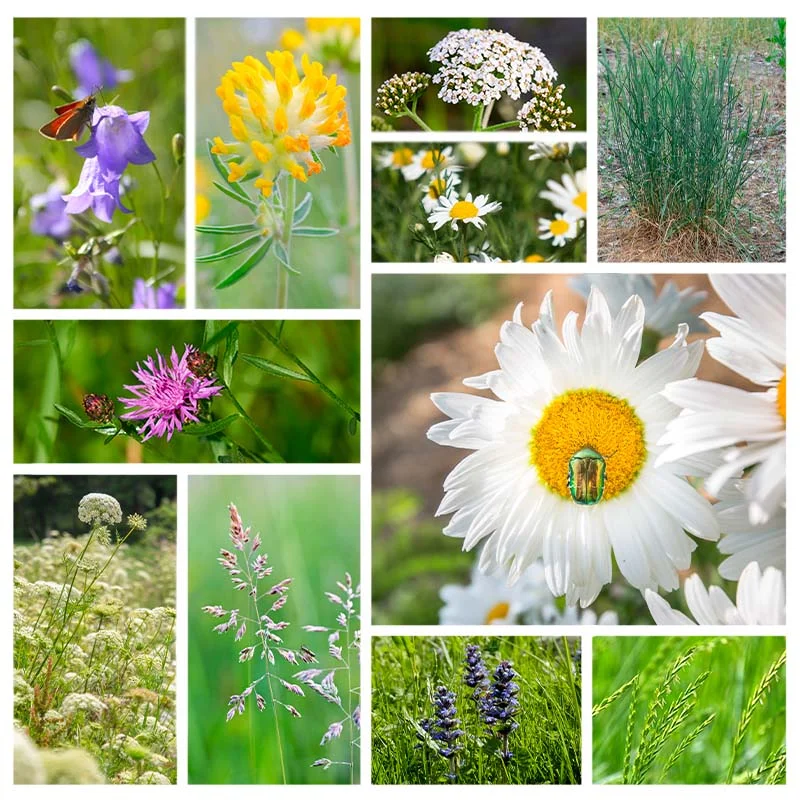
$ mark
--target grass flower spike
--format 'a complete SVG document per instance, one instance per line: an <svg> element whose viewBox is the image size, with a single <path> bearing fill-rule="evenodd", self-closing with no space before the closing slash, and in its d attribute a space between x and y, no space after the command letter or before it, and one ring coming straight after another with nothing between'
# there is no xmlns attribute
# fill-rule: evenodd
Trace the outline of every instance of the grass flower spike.
<svg viewBox="0 0 800 800"><path fill-rule="evenodd" d="M267 56L271 69L252 56L248 56L241 62L235 62L222 78L217 93L228 116L234 142L225 142L219 137L215 137L213 152L221 157L229 170L228 182L237 183L253 173L259 173L254 185L266 196L271 195L275 180L283 172L302 182L323 169L317 152L327 147L343 147L351 142L351 134L345 102L346 88L337 84L337 75L325 76L321 62L312 62L306 54L301 57L302 79L298 72L293 54L287 51L271 51Z"/></svg>

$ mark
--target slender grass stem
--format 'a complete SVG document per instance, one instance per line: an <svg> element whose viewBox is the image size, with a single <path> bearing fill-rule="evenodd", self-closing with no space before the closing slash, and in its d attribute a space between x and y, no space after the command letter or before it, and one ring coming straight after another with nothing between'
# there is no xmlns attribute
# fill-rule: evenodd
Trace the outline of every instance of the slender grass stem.
<svg viewBox="0 0 800 800"><path fill-rule="evenodd" d="M249 426L259 442L275 460L280 463L285 463L283 458L267 439L259 427L236 398L229 386L219 379L226 391L229 399L236 409L245 423Z"/></svg>

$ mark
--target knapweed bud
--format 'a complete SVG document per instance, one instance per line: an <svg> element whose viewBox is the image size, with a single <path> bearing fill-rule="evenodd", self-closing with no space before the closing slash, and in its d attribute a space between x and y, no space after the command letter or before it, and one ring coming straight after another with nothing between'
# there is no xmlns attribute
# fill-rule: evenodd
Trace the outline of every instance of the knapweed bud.
<svg viewBox="0 0 800 800"><path fill-rule="evenodd" d="M217 362L216 357L196 349L194 349L188 354L186 363L189 370L192 374L199 378L207 378L215 371Z"/></svg>
<svg viewBox="0 0 800 800"><path fill-rule="evenodd" d="M176 165L178 166L182 165L185 159L185 139L184 135L180 133L176 133L172 138L171 144L172 148L172 154Z"/></svg>
<svg viewBox="0 0 800 800"><path fill-rule="evenodd" d="M103 394L100 395L91 393L84 396L83 401L83 405L86 415L91 421L104 423L112 420L114 413L114 407L113 403L107 395Z"/></svg>

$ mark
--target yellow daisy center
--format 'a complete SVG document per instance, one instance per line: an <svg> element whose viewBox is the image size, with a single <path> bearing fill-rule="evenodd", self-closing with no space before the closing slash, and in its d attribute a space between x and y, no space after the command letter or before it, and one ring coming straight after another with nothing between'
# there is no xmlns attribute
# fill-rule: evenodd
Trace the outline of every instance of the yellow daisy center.
<svg viewBox="0 0 800 800"><path fill-rule="evenodd" d="M446 179L440 178L431 182L428 191L428 196L433 199L437 199L443 195L446 189Z"/></svg>
<svg viewBox="0 0 800 800"><path fill-rule="evenodd" d="M777 394L776 403L778 411L785 423L786 421L786 369L784 369L784 373L777 386Z"/></svg>
<svg viewBox="0 0 800 800"><path fill-rule="evenodd" d="M587 193L584 191L577 194L572 200L573 205L579 208L583 213L587 213Z"/></svg>
<svg viewBox="0 0 800 800"><path fill-rule="evenodd" d="M441 163L444 160L441 151L435 150L430 150L425 153L420 162L422 167L427 170L432 170L436 165Z"/></svg>
<svg viewBox="0 0 800 800"><path fill-rule="evenodd" d="M571 498L568 482L571 457L589 447L602 457L606 465L603 498L610 499L626 490L635 480L647 457L644 426L628 402L599 389L576 389L567 391L553 399L544 410L538 422L532 430L529 444L531 465L535 467L541 481L553 492L566 499Z"/></svg>
<svg viewBox="0 0 800 800"><path fill-rule="evenodd" d="M525 263L538 263L544 261L544 257L538 254L532 254L524 258Z"/></svg>
<svg viewBox="0 0 800 800"><path fill-rule="evenodd" d="M569 229L569 223L562 219L555 219L550 222L549 227L550 231L554 236L558 236L563 235L567 233Z"/></svg>
<svg viewBox="0 0 800 800"><path fill-rule="evenodd" d="M449 212L449 216L454 219L469 219L479 216L479 212L477 207L474 203L464 200L460 200L452 206Z"/></svg>
<svg viewBox="0 0 800 800"><path fill-rule="evenodd" d="M411 164L413 159L413 151L408 148L401 148L393 152L392 161L393 166L397 168Z"/></svg>
<svg viewBox="0 0 800 800"><path fill-rule="evenodd" d="M501 602L494 605L488 612L484 621L484 624L490 624L495 621L505 619L508 615L510 607L509 603Z"/></svg>

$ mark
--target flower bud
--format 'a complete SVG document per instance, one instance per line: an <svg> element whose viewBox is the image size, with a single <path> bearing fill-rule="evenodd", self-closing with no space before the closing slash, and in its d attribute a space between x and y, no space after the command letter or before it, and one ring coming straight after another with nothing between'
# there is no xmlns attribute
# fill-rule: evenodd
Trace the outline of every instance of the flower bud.
<svg viewBox="0 0 800 800"><path fill-rule="evenodd" d="M172 152L175 163L178 166L182 165L185 159L185 139L184 135L180 133L176 133L172 138L171 147L172 145Z"/></svg>
<svg viewBox="0 0 800 800"><path fill-rule="evenodd" d="M215 371L217 362L216 357L196 349L193 349L187 356L186 364L190 372L198 378L207 378Z"/></svg>
<svg viewBox="0 0 800 800"><path fill-rule="evenodd" d="M83 406L87 417L94 422L109 422L113 418L114 410L114 404L106 394L99 395L90 393L84 396L83 401Z"/></svg>

